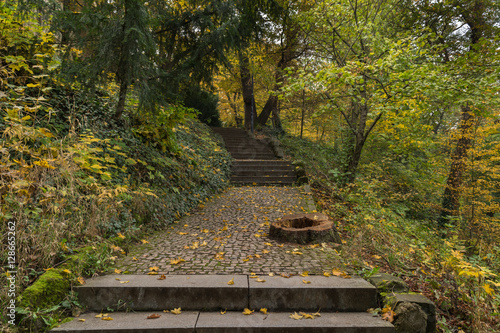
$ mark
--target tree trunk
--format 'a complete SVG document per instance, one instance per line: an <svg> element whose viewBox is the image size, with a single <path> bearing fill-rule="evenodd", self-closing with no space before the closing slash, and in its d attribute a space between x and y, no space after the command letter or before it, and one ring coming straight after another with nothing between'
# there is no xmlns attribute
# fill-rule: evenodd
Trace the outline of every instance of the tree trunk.
<svg viewBox="0 0 500 333"><path fill-rule="evenodd" d="M122 80L120 84L119 98L114 117L116 121L117 120L120 120L125 108L126 97L128 89L128 83L124 80Z"/></svg>
<svg viewBox="0 0 500 333"><path fill-rule="evenodd" d="M448 221L450 216L457 216L460 205L460 188L462 184L462 176L466 166L465 164L470 147L472 143L472 129L475 119L474 113L473 113L468 105L461 107L462 115L460 125L460 136L458 140L456 148L452 155L452 160L442 201L442 210L438 222L439 227L443 227Z"/></svg>
<svg viewBox="0 0 500 333"><path fill-rule="evenodd" d="M240 72L242 87L242 92L244 104L244 111L245 115L244 120L244 125L246 130L252 130L253 126L252 122L252 118L253 118L254 125L257 119L255 108L254 95L253 89L252 78L250 70L250 63L248 57L240 51L239 54L239 60Z"/></svg>

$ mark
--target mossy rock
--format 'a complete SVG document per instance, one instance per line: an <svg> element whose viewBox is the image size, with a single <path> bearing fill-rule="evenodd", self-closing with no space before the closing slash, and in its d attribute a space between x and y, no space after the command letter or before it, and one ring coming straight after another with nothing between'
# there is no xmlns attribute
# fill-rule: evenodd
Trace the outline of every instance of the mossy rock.
<svg viewBox="0 0 500 333"><path fill-rule="evenodd" d="M53 269L46 272L37 279L32 285L25 289L20 298L20 306L24 308L37 309L42 309L49 308L63 301L67 294L70 287L70 282L68 278L68 274L61 269Z"/></svg>

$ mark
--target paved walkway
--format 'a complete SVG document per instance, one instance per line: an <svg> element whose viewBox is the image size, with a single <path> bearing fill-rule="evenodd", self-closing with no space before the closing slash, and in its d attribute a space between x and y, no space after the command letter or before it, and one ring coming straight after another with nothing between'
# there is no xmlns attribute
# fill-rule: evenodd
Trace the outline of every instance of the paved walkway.
<svg viewBox="0 0 500 333"><path fill-rule="evenodd" d="M158 274L257 274L282 273L297 274L307 271L311 274L321 274L336 267L339 261L337 252L329 246L319 244L304 246L276 241L267 237L270 223L288 214L312 211L314 207L311 196L304 192L304 188L282 187L233 187L209 201L206 205L186 216L176 223L167 231L156 232L147 239L149 243L135 247L129 251L128 255L117 260L116 268L133 274L148 273L151 267L158 267Z"/></svg>

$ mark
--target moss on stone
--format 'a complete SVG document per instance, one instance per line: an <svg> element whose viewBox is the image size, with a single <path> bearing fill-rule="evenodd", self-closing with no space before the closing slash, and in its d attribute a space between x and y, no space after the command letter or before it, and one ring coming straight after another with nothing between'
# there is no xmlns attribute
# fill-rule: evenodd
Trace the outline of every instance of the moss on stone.
<svg viewBox="0 0 500 333"><path fill-rule="evenodd" d="M70 283L67 273L63 272L63 269L53 269L46 272L42 275L30 286L24 290L20 297L20 306L24 308L29 308L33 310L49 308L62 302L70 289Z"/></svg>

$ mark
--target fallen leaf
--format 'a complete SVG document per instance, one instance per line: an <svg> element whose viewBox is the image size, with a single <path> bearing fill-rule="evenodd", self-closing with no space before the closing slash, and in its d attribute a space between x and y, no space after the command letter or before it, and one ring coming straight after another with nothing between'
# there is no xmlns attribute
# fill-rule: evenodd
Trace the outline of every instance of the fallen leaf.
<svg viewBox="0 0 500 333"><path fill-rule="evenodd" d="M316 311L318 312L311 314L316 317L320 317L321 315L319 311L321 310Z"/></svg>
<svg viewBox="0 0 500 333"><path fill-rule="evenodd" d="M167 310L163 310L164 313L169 313L171 311Z"/></svg>
<svg viewBox="0 0 500 333"><path fill-rule="evenodd" d="M394 317L395 313L390 306L391 305L386 305L382 310L382 319L388 321L392 323L394 321Z"/></svg>
<svg viewBox="0 0 500 333"><path fill-rule="evenodd" d="M227 310L226 308L225 310L221 310L220 313L222 315L226 314Z"/></svg>
<svg viewBox="0 0 500 333"><path fill-rule="evenodd" d="M120 281L122 279L118 278L115 278L116 281Z"/></svg>
<svg viewBox="0 0 500 333"><path fill-rule="evenodd" d="M271 277L272 277L276 274L272 273L267 274Z"/></svg>
<svg viewBox="0 0 500 333"><path fill-rule="evenodd" d="M324 272L323 275L327 277L330 277L332 275L330 273L326 272Z"/></svg>
<svg viewBox="0 0 500 333"><path fill-rule="evenodd" d="M184 232L177 232L177 234L182 235L187 235L190 233Z"/></svg>
<svg viewBox="0 0 500 333"><path fill-rule="evenodd" d="M290 253L297 255L302 255L303 253L299 251L293 251Z"/></svg>
<svg viewBox="0 0 500 333"><path fill-rule="evenodd" d="M121 284L125 284L130 282L129 281L120 281Z"/></svg>
<svg viewBox="0 0 500 333"><path fill-rule="evenodd" d="M271 252L268 250L264 250L266 249L262 250L263 255L264 254L267 254Z"/></svg>
<svg viewBox="0 0 500 333"><path fill-rule="evenodd" d="M156 319L161 317L161 315L157 314L152 314L148 316L147 315L147 319Z"/></svg>
<svg viewBox="0 0 500 333"><path fill-rule="evenodd" d="M153 266L155 267L149 267L150 272L151 271L155 271L156 273L159 269L159 267L157 266Z"/></svg>
<svg viewBox="0 0 500 333"><path fill-rule="evenodd" d="M123 272L121 270L117 269L116 269L113 271L117 274L121 274Z"/></svg>
<svg viewBox="0 0 500 333"><path fill-rule="evenodd" d="M315 316L314 315L302 312L300 312L300 315L302 315L304 319L315 319Z"/></svg>
<svg viewBox="0 0 500 333"><path fill-rule="evenodd" d="M487 282L486 284L485 284L482 286L484 290L485 290L487 294L492 295L494 291L494 288L493 290Z"/></svg>
<svg viewBox="0 0 500 333"><path fill-rule="evenodd" d="M333 269L332 271L332 275L336 276L340 276L344 274L344 272L336 269Z"/></svg>
<svg viewBox="0 0 500 333"><path fill-rule="evenodd" d="M165 280L166 279L166 275L164 274L163 274L157 279L160 280Z"/></svg>
<svg viewBox="0 0 500 333"><path fill-rule="evenodd" d="M109 259L113 261L117 259L119 257L115 256L111 256Z"/></svg>
<svg viewBox="0 0 500 333"><path fill-rule="evenodd" d="M158 275L158 272L152 271L150 272L148 272L147 275Z"/></svg>
<svg viewBox="0 0 500 333"><path fill-rule="evenodd" d="M139 260L135 257L133 257L132 260L136 261Z"/></svg>
<svg viewBox="0 0 500 333"><path fill-rule="evenodd" d="M281 273L280 276L284 278L290 278L292 275L289 273Z"/></svg>
<svg viewBox="0 0 500 333"><path fill-rule="evenodd" d="M247 308L246 307L242 313L245 315L249 315L253 314L254 310L251 310Z"/></svg>
<svg viewBox="0 0 500 333"><path fill-rule="evenodd" d="M109 321L114 319L110 317L109 317L102 317L101 320L108 320Z"/></svg>
<svg viewBox="0 0 500 333"><path fill-rule="evenodd" d="M266 280L259 278L258 279L257 277L256 282L262 282L260 283L266 282Z"/></svg>
<svg viewBox="0 0 500 333"><path fill-rule="evenodd" d="M264 314L268 314L268 310L266 308L262 308L261 307L260 312Z"/></svg>
<svg viewBox="0 0 500 333"><path fill-rule="evenodd" d="M176 315L182 314L180 313L182 312L180 306L179 308L175 308L172 310L170 312Z"/></svg>
<svg viewBox="0 0 500 333"><path fill-rule="evenodd" d="M81 322L85 322L86 320L87 319L82 319L84 318L78 320Z"/></svg>
<svg viewBox="0 0 500 333"><path fill-rule="evenodd" d="M257 254L253 255L257 258L261 258L261 255Z"/></svg>
<svg viewBox="0 0 500 333"><path fill-rule="evenodd" d="M95 318L102 318L103 316L102 312L101 314L95 315Z"/></svg>
<svg viewBox="0 0 500 333"><path fill-rule="evenodd" d="M149 242L149 241L143 239L143 240L140 241L144 244L150 243Z"/></svg>
<svg viewBox="0 0 500 333"><path fill-rule="evenodd" d="M119 233L116 235L122 239L125 239L126 238L122 233Z"/></svg>
<svg viewBox="0 0 500 333"><path fill-rule="evenodd" d="M293 319L298 320L303 318L303 316L299 314L296 311L294 314L290 314L290 316L289 317Z"/></svg>
<svg viewBox="0 0 500 333"><path fill-rule="evenodd" d="M71 274L71 271L67 269L65 269L62 271L68 274Z"/></svg>
<svg viewBox="0 0 500 333"><path fill-rule="evenodd" d="M267 243L263 243L266 245L271 247L274 245L268 242L265 242Z"/></svg>
<svg viewBox="0 0 500 333"><path fill-rule="evenodd" d="M80 276L80 277L77 278L77 281L82 285L86 284L85 283L85 279L84 278Z"/></svg>
<svg viewBox="0 0 500 333"><path fill-rule="evenodd" d="M233 278L228 282L226 283L229 285L234 285L234 278Z"/></svg>
<svg viewBox="0 0 500 333"><path fill-rule="evenodd" d="M302 277L306 277L309 276L308 271L305 271L300 274Z"/></svg>
<svg viewBox="0 0 500 333"><path fill-rule="evenodd" d="M303 283L306 284L311 284L311 281L302 280Z"/></svg>
<svg viewBox="0 0 500 333"><path fill-rule="evenodd" d="M180 258L176 259L174 259L170 260L170 264L172 265L176 265L180 263L185 261L184 259Z"/></svg>

